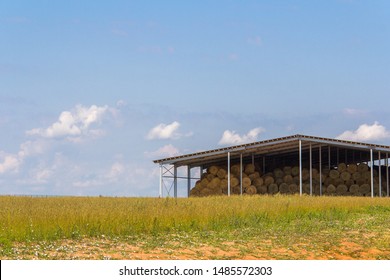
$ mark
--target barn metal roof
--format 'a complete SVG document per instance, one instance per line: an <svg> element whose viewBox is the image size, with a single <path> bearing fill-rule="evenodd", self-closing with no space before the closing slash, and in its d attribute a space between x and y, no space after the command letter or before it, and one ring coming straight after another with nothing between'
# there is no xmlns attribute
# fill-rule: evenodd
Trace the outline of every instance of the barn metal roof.
<svg viewBox="0 0 390 280"><path fill-rule="evenodd" d="M248 155L252 154L259 155L269 155L293 152L297 151L299 141L301 139L302 149L308 149L310 144L314 147L323 146L332 146L356 150L372 150L381 152L390 153L390 146L351 141L336 139L297 134L294 135L266 140L245 144L226 147L177 156L154 160L154 163L163 164L173 164L177 166L189 165L194 166L203 164L212 161L217 161L225 158L227 153L230 152L233 156L239 154Z"/></svg>

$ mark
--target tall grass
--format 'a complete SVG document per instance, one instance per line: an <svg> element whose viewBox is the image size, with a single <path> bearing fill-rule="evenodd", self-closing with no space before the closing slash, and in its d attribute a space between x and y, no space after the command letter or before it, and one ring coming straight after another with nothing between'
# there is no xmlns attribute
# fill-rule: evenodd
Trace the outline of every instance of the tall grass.
<svg viewBox="0 0 390 280"><path fill-rule="evenodd" d="M0 242L53 240L65 238L95 237L104 235L108 237L123 237L131 235L150 234L161 234L177 231L191 232L196 231L219 231L249 228L261 230L275 230L282 231L294 227L296 231L324 228L336 222L341 222L344 226L349 223L358 223L362 215L374 216L380 212L386 215L379 215L375 223L383 223L390 224L390 199L384 198L337 197L281 196L246 196L194 198L182 198L178 199L168 198L121 198L99 197L49 197L48 198L0 196Z"/></svg>

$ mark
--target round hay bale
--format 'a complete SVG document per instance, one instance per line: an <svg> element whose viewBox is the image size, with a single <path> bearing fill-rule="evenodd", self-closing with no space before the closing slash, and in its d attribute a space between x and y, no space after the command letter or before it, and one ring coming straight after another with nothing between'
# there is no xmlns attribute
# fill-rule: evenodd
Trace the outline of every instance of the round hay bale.
<svg viewBox="0 0 390 280"><path fill-rule="evenodd" d="M361 173L359 172L353 172L351 176L354 181L356 181L362 178Z"/></svg>
<svg viewBox="0 0 390 280"><path fill-rule="evenodd" d="M359 192L365 195L366 194L372 193L371 192L371 186L368 184L363 184L359 186Z"/></svg>
<svg viewBox="0 0 390 280"><path fill-rule="evenodd" d="M340 195L344 195L348 192L348 188L345 184L341 184L337 186L336 189L336 193Z"/></svg>
<svg viewBox="0 0 390 280"><path fill-rule="evenodd" d="M303 183L302 188L303 193L310 194L310 184L304 184Z"/></svg>
<svg viewBox="0 0 390 280"><path fill-rule="evenodd" d="M273 177L269 175L267 175L263 177L264 183L264 185L269 186L269 185L274 183L275 181Z"/></svg>
<svg viewBox="0 0 390 280"><path fill-rule="evenodd" d="M357 180L356 179L355 183L360 186L360 185L364 184L368 182L366 179L362 178L361 178Z"/></svg>
<svg viewBox="0 0 390 280"><path fill-rule="evenodd" d="M327 186L333 183L332 182L333 179L329 177L326 177L325 182L324 180L324 185Z"/></svg>
<svg viewBox="0 0 390 280"><path fill-rule="evenodd" d="M285 175L291 175L292 169L292 167L290 166L285 166L284 168L283 166L283 171Z"/></svg>
<svg viewBox="0 0 390 280"><path fill-rule="evenodd" d="M257 193L257 188L255 186L251 185L245 188L245 193L252 195Z"/></svg>
<svg viewBox="0 0 390 280"><path fill-rule="evenodd" d="M252 182L252 183L255 187L259 187L263 185L264 183L264 182L263 178L259 177L260 178L255 178Z"/></svg>
<svg viewBox="0 0 390 280"><path fill-rule="evenodd" d="M360 173L367 172L369 169L368 165L365 163L360 163L358 166L358 170Z"/></svg>
<svg viewBox="0 0 390 280"><path fill-rule="evenodd" d="M348 171L344 171L340 173L340 177L344 182L350 180L351 178L351 173L348 172Z"/></svg>
<svg viewBox="0 0 390 280"><path fill-rule="evenodd" d="M238 178L234 177L231 177L230 182L232 188L233 186L233 188L237 186L239 186L240 182Z"/></svg>
<svg viewBox="0 0 390 280"><path fill-rule="evenodd" d="M255 166L252 164L247 164L246 166L245 164L245 168L244 171L247 175L251 174L255 172Z"/></svg>
<svg viewBox="0 0 390 280"><path fill-rule="evenodd" d="M284 173L280 168L276 168L273 173L275 178L283 178L284 174Z"/></svg>
<svg viewBox="0 0 390 280"><path fill-rule="evenodd" d="M222 179L220 182L220 187L221 189L225 189L226 188L227 189L228 184L228 180L226 179Z"/></svg>
<svg viewBox="0 0 390 280"><path fill-rule="evenodd" d="M354 184L355 184L355 181L352 179L348 180L343 183L348 187L349 187Z"/></svg>
<svg viewBox="0 0 390 280"><path fill-rule="evenodd" d="M308 169L302 169L302 180L304 181L308 181L310 178L310 173Z"/></svg>
<svg viewBox="0 0 390 280"><path fill-rule="evenodd" d="M332 179L331 182L331 184L335 185L333 186L338 186L339 184L343 184L344 182L345 181L340 178L335 178L337 179Z"/></svg>
<svg viewBox="0 0 390 280"><path fill-rule="evenodd" d="M334 179L339 178L340 174L338 170L333 170L335 169L331 170L330 169L329 176L330 178Z"/></svg>
<svg viewBox="0 0 390 280"><path fill-rule="evenodd" d="M294 184L289 184L289 188L290 192L291 193L293 194L298 192L299 190L299 189L298 185L293 183Z"/></svg>
<svg viewBox="0 0 390 280"><path fill-rule="evenodd" d="M249 187L252 183L249 177L246 177L242 179L242 182L243 188Z"/></svg>
<svg viewBox="0 0 390 280"><path fill-rule="evenodd" d="M300 177L298 176L294 176L293 179L293 183L297 184L298 186L300 183Z"/></svg>
<svg viewBox="0 0 390 280"><path fill-rule="evenodd" d="M255 172L249 175L249 177L252 181L256 178L259 178L260 177L260 173L257 171L255 171Z"/></svg>
<svg viewBox="0 0 390 280"><path fill-rule="evenodd" d="M224 168L220 168L217 173L218 174L216 174L218 178L223 179L224 179L227 174L227 172Z"/></svg>
<svg viewBox="0 0 390 280"><path fill-rule="evenodd" d="M275 182L278 186L282 183L283 183L283 179L281 178L277 178L276 177Z"/></svg>
<svg viewBox="0 0 390 280"><path fill-rule="evenodd" d="M281 194L286 194L290 193L289 185L286 183L281 183L279 186L279 190Z"/></svg>
<svg viewBox="0 0 390 280"><path fill-rule="evenodd" d="M366 171L362 173L361 174L361 175L363 178L367 183L371 181L371 173L370 171Z"/></svg>
<svg viewBox="0 0 390 280"><path fill-rule="evenodd" d="M207 170L207 172L210 174L212 174L216 176L219 169L221 169L217 166L214 165L210 166Z"/></svg>
<svg viewBox="0 0 390 280"><path fill-rule="evenodd" d="M347 169L347 165L344 163L339 163L338 166L337 170L341 173L342 172L346 171Z"/></svg>
<svg viewBox="0 0 390 280"><path fill-rule="evenodd" d="M208 185L210 181L206 178L204 178L201 180L201 184L203 188L206 188Z"/></svg>
<svg viewBox="0 0 390 280"><path fill-rule="evenodd" d="M299 174L299 167L297 166L293 166L295 167L292 167L291 171L291 175L294 176L298 176Z"/></svg>
<svg viewBox="0 0 390 280"><path fill-rule="evenodd" d="M322 181L322 183L325 182L326 176L323 174L321 174L321 178L320 179L320 175L319 173L314 176L312 177L318 182Z"/></svg>
<svg viewBox="0 0 390 280"><path fill-rule="evenodd" d="M336 188L333 184L329 184L331 185L327 186L326 191L327 194L334 194L336 192Z"/></svg>
<svg viewBox="0 0 390 280"><path fill-rule="evenodd" d="M217 177L214 178L208 183L207 188L214 190L219 189L220 189L220 187L221 179L220 179Z"/></svg>
<svg viewBox="0 0 390 280"><path fill-rule="evenodd" d="M214 174L208 173L206 177L210 182L215 176Z"/></svg>
<svg viewBox="0 0 390 280"><path fill-rule="evenodd" d="M316 168L312 168L312 174L313 178L318 177L319 176L319 172Z"/></svg>
<svg viewBox="0 0 390 280"><path fill-rule="evenodd" d="M267 186L263 185L261 186L256 187L258 195L259 194L266 194L267 192Z"/></svg>
<svg viewBox="0 0 390 280"><path fill-rule="evenodd" d="M349 164L347 167L347 171L352 174L353 174L358 171L358 166L355 164Z"/></svg>
<svg viewBox="0 0 390 280"><path fill-rule="evenodd" d="M351 185L349 188L349 192L353 194L355 194L359 192L359 185L355 184Z"/></svg>
<svg viewBox="0 0 390 280"><path fill-rule="evenodd" d="M287 183L288 184L294 183L293 182L293 176L289 174L285 175L283 178L283 182Z"/></svg>
<svg viewBox="0 0 390 280"><path fill-rule="evenodd" d="M238 164L234 165L232 165L231 168L231 173L236 176L239 177L240 175L240 165Z"/></svg>
<svg viewBox="0 0 390 280"><path fill-rule="evenodd" d="M204 188L200 190L199 195L202 196L209 196L214 193L213 192L211 189L207 188Z"/></svg>
<svg viewBox="0 0 390 280"><path fill-rule="evenodd" d="M268 184L268 193L272 194L276 194L279 190L279 188L277 184L273 183L272 182L269 186Z"/></svg>
<svg viewBox="0 0 390 280"><path fill-rule="evenodd" d="M232 188L232 194L237 194L235 195L240 194L241 194L241 190L240 186L236 186Z"/></svg>

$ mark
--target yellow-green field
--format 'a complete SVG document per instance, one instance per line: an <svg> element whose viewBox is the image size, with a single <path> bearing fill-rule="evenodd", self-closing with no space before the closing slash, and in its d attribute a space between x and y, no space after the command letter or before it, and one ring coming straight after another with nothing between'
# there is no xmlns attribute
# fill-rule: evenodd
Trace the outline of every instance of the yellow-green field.
<svg viewBox="0 0 390 280"><path fill-rule="evenodd" d="M282 196L247 196L169 199L147 198L77 197L24 197L2 196L0 200L0 259L213 259L390 259L390 198Z"/></svg>

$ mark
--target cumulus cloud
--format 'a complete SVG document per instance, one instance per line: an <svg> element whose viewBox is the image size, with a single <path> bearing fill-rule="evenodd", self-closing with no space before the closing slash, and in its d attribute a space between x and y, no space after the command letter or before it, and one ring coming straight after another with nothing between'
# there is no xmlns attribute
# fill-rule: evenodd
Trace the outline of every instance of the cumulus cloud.
<svg viewBox="0 0 390 280"><path fill-rule="evenodd" d="M221 145L235 145L253 142L257 141L259 134L265 131L263 128L259 127L251 130L246 134L242 135L242 136L235 132L236 131L225 130L218 144Z"/></svg>
<svg viewBox="0 0 390 280"><path fill-rule="evenodd" d="M162 123L156 126L150 130L146 138L150 140L155 139L176 139L180 137L180 135L177 131L180 126L180 122L175 121L170 124L166 124Z"/></svg>
<svg viewBox="0 0 390 280"><path fill-rule="evenodd" d="M4 152L0 152L0 174L3 174L9 172L17 172L19 168L19 167L22 163L22 162L21 158L16 155L10 154L5 154Z"/></svg>
<svg viewBox="0 0 390 280"><path fill-rule="evenodd" d="M378 122L373 122L375 123L371 125L365 124L360 125L356 130L352 131L348 130L336 137L338 139L356 141L372 141L381 140L385 139L390 138L390 133L384 126L379 124Z"/></svg>
<svg viewBox="0 0 390 280"><path fill-rule="evenodd" d="M175 156L180 155L180 153L178 149L172 145L170 144L169 144L160 148L155 151L151 152L146 152L145 155L149 157L155 157L153 158L162 157L171 157Z"/></svg>
<svg viewBox="0 0 390 280"><path fill-rule="evenodd" d="M57 121L50 126L46 128L35 128L30 130L25 133L28 135L32 135L40 136L46 138L56 138L69 137L70 140L75 138L76 139L81 136L89 135L94 136L102 134L102 132L98 130L94 130L90 129L91 125L95 123L99 123L107 112L109 111L107 106L100 107L95 105L88 107L78 105L71 111L63 111L60 115Z"/></svg>

